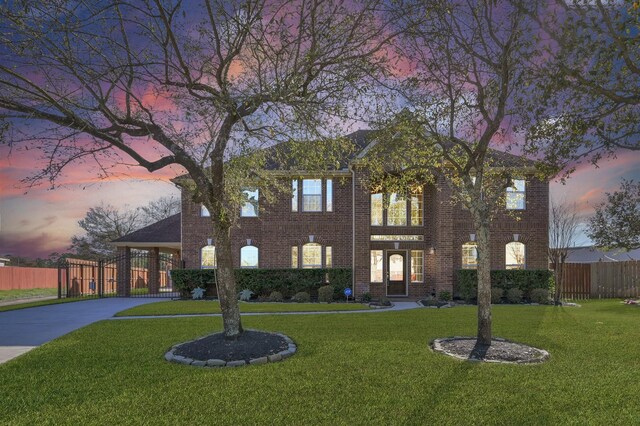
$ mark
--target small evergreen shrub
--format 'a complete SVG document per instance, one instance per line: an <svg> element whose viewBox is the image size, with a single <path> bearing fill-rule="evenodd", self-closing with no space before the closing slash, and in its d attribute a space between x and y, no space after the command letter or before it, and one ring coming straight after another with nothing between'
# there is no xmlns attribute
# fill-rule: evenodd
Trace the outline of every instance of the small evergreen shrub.
<svg viewBox="0 0 640 426"><path fill-rule="evenodd" d="M529 297L530 301L534 303L545 304L549 302L549 292L547 289L537 288L532 290Z"/></svg>
<svg viewBox="0 0 640 426"><path fill-rule="evenodd" d="M441 291L438 296L439 300L447 302L453 299L450 292L448 291Z"/></svg>
<svg viewBox="0 0 640 426"><path fill-rule="evenodd" d="M309 293L305 292L299 292L294 295L292 299L294 302L301 303L306 303L310 302L310 297Z"/></svg>
<svg viewBox="0 0 640 426"><path fill-rule="evenodd" d="M327 285L320 287L318 290L318 301L320 302L324 302L329 303L333 301L334 295L334 289L331 285Z"/></svg>
<svg viewBox="0 0 640 426"><path fill-rule="evenodd" d="M503 293L504 295L504 290L500 288L492 288L491 291L491 303L494 304L500 304L502 301Z"/></svg>
<svg viewBox="0 0 640 426"><path fill-rule="evenodd" d="M361 300L363 303L367 303L371 302L372 298L371 294L368 292L366 292L362 295Z"/></svg>
<svg viewBox="0 0 640 426"><path fill-rule="evenodd" d="M283 302L284 298L281 292L276 291L272 291L269 297L269 301L274 302Z"/></svg>
<svg viewBox="0 0 640 426"><path fill-rule="evenodd" d="M516 288L510 288L506 293L506 297L508 302L511 303L515 303L513 304L519 303L522 301L523 293L520 289Z"/></svg>
<svg viewBox="0 0 640 426"><path fill-rule="evenodd" d="M238 296L241 301L250 301L250 300L254 294L251 290L247 289L245 289L241 291Z"/></svg>

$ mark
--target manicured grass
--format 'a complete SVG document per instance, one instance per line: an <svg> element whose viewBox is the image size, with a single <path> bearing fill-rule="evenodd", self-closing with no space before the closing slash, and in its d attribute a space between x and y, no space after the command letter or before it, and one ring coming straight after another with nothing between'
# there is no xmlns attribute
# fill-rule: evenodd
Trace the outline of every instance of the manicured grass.
<svg viewBox="0 0 640 426"><path fill-rule="evenodd" d="M0 312L9 311L20 309L42 306L49 305L64 303L75 302L85 300L89 300L91 299L75 298L66 298L64 299L52 299L36 301L22 303L9 305L0 306Z"/></svg>
<svg viewBox="0 0 640 426"><path fill-rule="evenodd" d="M585 303L582 308L539 306L498 306L494 308L494 334L549 350L552 358L545 364L522 366L463 362L429 351L427 343L435 337L474 334L476 310L470 307L343 315L254 316L244 318L244 327L284 332L298 343L298 353L284 362L232 369L205 369L168 363L162 358L169 346L221 329L221 319L205 317L104 321L79 330L0 366L2 401L0 415L3 424L232 424L509 424L638 424L640 385L638 370L640 308L613 301Z"/></svg>
<svg viewBox="0 0 640 426"><path fill-rule="evenodd" d="M134 316L167 315L208 314L216 313L220 313L220 306L218 301L177 300L175 301L165 301L143 305L128 309L117 313L116 316ZM369 310L368 306L357 303L334 303L328 304L322 303L272 303L240 302L240 310L245 313L254 312L301 312L334 311Z"/></svg>
<svg viewBox="0 0 640 426"><path fill-rule="evenodd" d="M58 292L57 288L36 288L32 289L24 289L4 290L0 290L0 301L7 301L19 299L33 298L38 297L57 296Z"/></svg>

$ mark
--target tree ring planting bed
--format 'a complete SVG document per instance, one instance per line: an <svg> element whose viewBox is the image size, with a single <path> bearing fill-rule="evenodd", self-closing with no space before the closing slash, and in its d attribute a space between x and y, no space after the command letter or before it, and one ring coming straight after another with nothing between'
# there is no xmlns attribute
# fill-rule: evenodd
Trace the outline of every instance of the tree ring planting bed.
<svg viewBox="0 0 640 426"><path fill-rule="evenodd" d="M430 345L431 349L462 360L501 363L524 364L541 363L547 360L550 356L547 351L500 338L493 338L491 346L479 345L475 337L451 337L449 338L442 338L433 340Z"/></svg>
<svg viewBox="0 0 640 426"><path fill-rule="evenodd" d="M222 332L211 334L198 339L173 346L164 356L167 361L183 364L204 367L233 367L262 364L281 361L293 355L297 349L296 345L288 336L278 333L274 333L251 330L245 330L240 338L233 340L227 340Z"/></svg>

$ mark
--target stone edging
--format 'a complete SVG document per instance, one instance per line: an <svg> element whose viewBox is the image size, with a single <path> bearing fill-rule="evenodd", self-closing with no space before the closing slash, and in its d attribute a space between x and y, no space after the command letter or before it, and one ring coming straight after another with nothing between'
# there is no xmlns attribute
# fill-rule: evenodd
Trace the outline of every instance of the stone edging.
<svg viewBox="0 0 640 426"><path fill-rule="evenodd" d="M441 342L446 341L475 339L475 337L453 336L454 337L440 338L435 339L430 342L429 346L432 351L441 353L461 360L475 362L499 363L508 364L540 364L546 361L551 357L548 351L508 340L503 338L495 337L492 338L493 341L514 343L522 346L526 346L539 352L541 356L538 358L528 361L510 361L490 360L470 358L460 355L452 353L442 347Z"/></svg>
<svg viewBox="0 0 640 426"><path fill-rule="evenodd" d="M297 346L292 339L285 335L280 333L271 333L282 337L288 344L288 348L275 354L249 360L249 362L242 360L225 361L220 359L210 359L206 361L198 360L177 355L175 355L175 351L182 345L200 340L209 336L209 335L175 345L164 355L165 360L176 363L201 367L212 367L216 368L225 367L238 367L248 365L257 365L278 362L290 357L297 351Z"/></svg>

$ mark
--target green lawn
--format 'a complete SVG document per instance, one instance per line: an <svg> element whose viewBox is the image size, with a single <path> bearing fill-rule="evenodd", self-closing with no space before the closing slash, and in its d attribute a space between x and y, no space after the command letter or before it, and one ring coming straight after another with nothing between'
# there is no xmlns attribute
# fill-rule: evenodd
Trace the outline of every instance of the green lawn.
<svg viewBox="0 0 640 426"><path fill-rule="evenodd" d="M172 315L205 314L220 313L220 306L218 301L177 300L175 301L165 301L138 306L118 313L115 316L129 316ZM329 304L309 303L272 303L240 302L240 310L245 313L254 312L300 312L333 311L367 310L370 309L368 306L357 303L333 303Z"/></svg>
<svg viewBox="0 0 640 426"><path fill-rule="evenodd" d="M52 299L36 301L22 303L9 305L0 306L0 312L9 311L20 309L42 306L49 305L64 303L75 302L90 299L76 298L66 298L64 299Z"/></svg>
<svg viewBox="0 0 640 426"><path fill-rule="evenodd" d="M58 292L57 288L36 288L32 289L24 289L4 290L0 290L0 301L7 301L19 299L33 298L40 297L57 296Z"/></svg>
<svg viewBox="0 0 640 426"><path fill-rule="evenodd" d="M298 353L284 362L233 369L205 369L164 362L163 355L170 346L220 329L221 318L201 317L105 321L86 327L0 366L2 393L0 416L3 424L230 424L363 424L535 424L638 424L640 420L639 395L640 307L622 305L615 301L585 303L582 308L542 306L498 306L494 308L494 334L549 350L551 358L546 364L526 366L468 363L430 352L426 344L435 337L473 334L476 310L472 307L370 313L358 315L245 316L244 327L284 332L298 343Z"/></svg>

